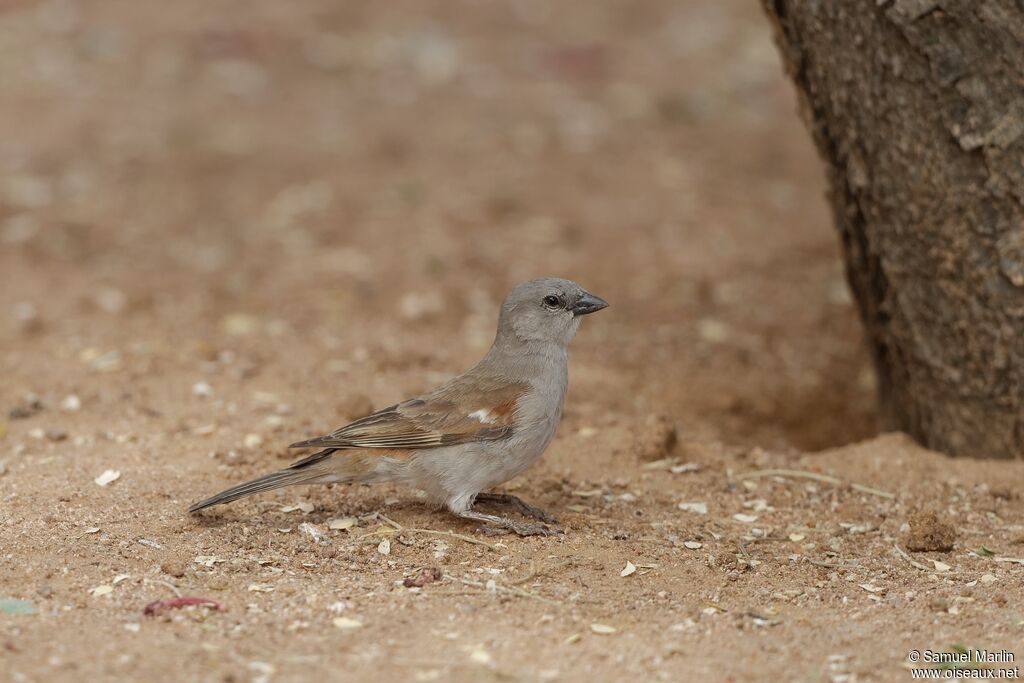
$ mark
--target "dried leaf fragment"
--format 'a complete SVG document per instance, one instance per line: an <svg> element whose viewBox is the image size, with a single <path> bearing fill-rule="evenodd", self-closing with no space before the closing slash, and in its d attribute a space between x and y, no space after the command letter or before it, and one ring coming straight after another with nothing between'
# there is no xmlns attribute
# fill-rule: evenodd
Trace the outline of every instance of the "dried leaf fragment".
<svg viewBox="0 0 1024 683"><path fill-rule="evenodd" d="M351 631L359 629L363 627L363 622L357 619L348 617L337 617L332 620L334 627L344 631Z"/></svg>
<svg viewBox="0 0 1024 683"><path fill-rule="evenodd" d="M103 472L93 480L97 485L104 487L120 478L121 471L108 469Z"/></svg>

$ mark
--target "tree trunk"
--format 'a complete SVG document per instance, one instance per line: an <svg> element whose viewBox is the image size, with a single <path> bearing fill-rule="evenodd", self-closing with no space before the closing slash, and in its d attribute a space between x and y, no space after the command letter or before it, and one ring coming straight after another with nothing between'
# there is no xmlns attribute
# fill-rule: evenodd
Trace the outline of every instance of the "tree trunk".
<svg viewBox="0 0 1024 683"><path fill-rule="evenodd" d="M882 414L889 426L904 430L927 446L953 454L1010 458L1024 456L1024 72L1024 0L762 0L775 28L782 59L799 92L801 109L827 167L835 221L841 237L848 277L864 322L877 369Z"/></svg>

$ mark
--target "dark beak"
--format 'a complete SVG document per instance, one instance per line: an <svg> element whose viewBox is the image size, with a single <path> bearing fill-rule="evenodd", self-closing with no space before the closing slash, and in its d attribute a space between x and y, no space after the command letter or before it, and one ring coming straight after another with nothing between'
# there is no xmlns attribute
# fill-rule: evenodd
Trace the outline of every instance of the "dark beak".
<svg viewBox="0 0 1024 683"><path fill-rule="evenodd" d="M589 293L584 293L583 295L573 307L572 310L574 317L577 317L595 312L605 308L609 305L606 301Z"/></svg>

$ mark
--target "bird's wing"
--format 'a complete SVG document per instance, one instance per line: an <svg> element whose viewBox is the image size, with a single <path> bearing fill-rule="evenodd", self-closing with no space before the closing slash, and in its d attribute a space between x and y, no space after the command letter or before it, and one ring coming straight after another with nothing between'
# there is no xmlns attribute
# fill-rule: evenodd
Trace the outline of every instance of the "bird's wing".
<svg viewBox="0 0 1024 683"><path fill-rule="evenodd" d="M427 448L503 438L511 433L518 400L529 390L528 385L463 376L428 394L384 409L346 425L325 436L295 443L290 447L412 449Z"/></svg>

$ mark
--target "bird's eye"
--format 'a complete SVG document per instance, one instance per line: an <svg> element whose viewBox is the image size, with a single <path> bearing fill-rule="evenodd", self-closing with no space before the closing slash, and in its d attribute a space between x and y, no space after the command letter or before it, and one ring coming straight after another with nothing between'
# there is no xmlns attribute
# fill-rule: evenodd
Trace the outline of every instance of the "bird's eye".
<svg viewBox="0 0 1024 683"><path fill-rule="evenodd" d="M546 306L554 308L559 306L561 302L557 296L553 295L549 295L544 297L543 301Z"/></svg>

